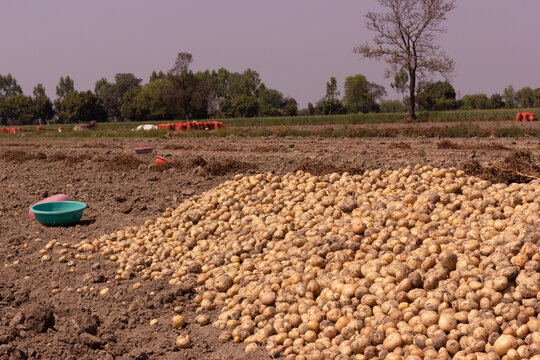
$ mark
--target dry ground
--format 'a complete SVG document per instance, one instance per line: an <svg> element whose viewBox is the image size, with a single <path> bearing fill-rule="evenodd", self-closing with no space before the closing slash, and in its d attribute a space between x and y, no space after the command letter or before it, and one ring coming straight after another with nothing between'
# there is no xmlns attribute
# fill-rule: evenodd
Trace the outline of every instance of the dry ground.
<svg viewBox="0 0 540 360"><path fill-rule="evenodd" d="M353 139L271 138L148 139L48 140L44 139L28 141L1 139L0 145L0 262L2 279L0 283L0 359L38 358L43 359L268 359L263 350L246 356L241 345L220 342L217 331L209 325L202 327L194 323L194 307L189 293L164 283L144 282L142 288L133 291L132 285L141 279L114 281L115 265L106 258L97 257L91 260L75 262L74 266L58 262L59 255L53 253L51 261L41 263L39 251L53 238L62 243L72 243L110 233L128 226L138 226L148 219L157 218L168 207L175 207L185 199L209 189L239 173L307 171L314 174L348 171L355 174L373 168L393 169L419 163L439 167L460 167L473 159L483 166L493 165L518 150L527 150L538 159L540 140L532 137L517 139L455 139L448 141L433 139ZM70 227L45 227L27 217L29 205L56 193L64 193L89 205L80 224ZM194 343L191 349L178 350L173 342L180 331L171 328L170 319L176 311L183 312L188 324L180 333L190 333ZM155 166L152 155L135 155L133 148L139 146L155 146L155 153L169 158L173 163L163 166ZM101 296L98 291L106 287L111 289L109 294ZM158 319L158 325L150 326L151 319ZM87 291L76 291L86 286Z"/></svg>

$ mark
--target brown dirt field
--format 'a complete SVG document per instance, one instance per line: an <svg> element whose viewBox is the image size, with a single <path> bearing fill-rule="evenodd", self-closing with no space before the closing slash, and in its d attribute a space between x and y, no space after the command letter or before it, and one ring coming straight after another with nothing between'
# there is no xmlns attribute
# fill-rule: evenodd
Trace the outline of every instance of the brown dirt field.
<svg viewBox="0 0 540 360"><path fill-rule="evenodd" d="M451 145L439 145L442 140L421 138L377 139L268 138L230 138L198 139L84 139L16 141L0 142L0 253L2 276L0 283L0 359L270 359L263 349L246 355L241 344L224 343L218 339L219 332L210 325L202 327L194 323L195 311L191 294L167 283L146 282L136 291L132 286L141 279L114 281L116 264L97 255L92 260L76 261L72 266L58 261L60 255L53 252L51 261L42 262L39 252L53 238L60 243L75 243L85 238L95 238L129 226L138 226L148 219L155 219L169 207L176 207L184 200L214 187L241 172L248 174L271 172L280 174L300 169L315 174L347 171L355 174L373 168L394 169L418 163L438 167L462 167L466 162L476 161L481 169L500 165L502 160L520 150L528 151L534 162L531 168L539 165L540 140L535 138L507 139L452 139ZM28 206L58 192L67 194L73 199L89 204L79 225L68 227L46 227L28 218ZM188 325L180 331L172 329L170 320L176 310L182 312ZM191 335L193 345L190 349L178 350L174 340L179 333ZM135 155L133 147L155 146L154 154ZM156 166L152 158L157 154L172 160L168 165ZM99 290L110 287L109 294L100 295ZM150 326L151 319L158 319L157 325ZM516 168L527 171L516 162Z"/></svg>
<svg viewBox="0 0 540 360"><path fill-rule="evenodd" d="M416 122L404 121L406 122L376 123L346 124L324 124L302 125L259 126L259 128L265 128L272 129L273 127L286 129L305 130L321 130L325 128L333 129L346 126L350 129L369 128L382 129L380 130L388 129L419 128L447 128L457 126L477 126L480 128L494 129L501 128L505 128L513 126L528 129L535 130L540 129L540 121L519 122L511 121L455 121L437 122L433 121L425 122ZM253 126L235 126L235 128L240 128L248 130L253 129Z"/></svg>

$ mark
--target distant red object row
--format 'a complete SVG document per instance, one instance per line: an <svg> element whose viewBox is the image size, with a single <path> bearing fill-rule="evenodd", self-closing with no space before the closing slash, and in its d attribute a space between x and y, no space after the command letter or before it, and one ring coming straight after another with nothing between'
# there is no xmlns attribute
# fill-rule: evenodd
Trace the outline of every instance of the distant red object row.
<svg viewBox="0 0 540 360"><path fill-rule="evenodd" d="M518 112L516 117L516 121L518 122L523 121L535 121L537 120L534 113L530 112Z"/></svg>
<svg viewBox="0 0 540 360"><path fill-rule="evenodd" d="M199 130L204 130L208 129L210 130L217 129L225 127L224 126L223 122L215 121L209 121L205 122L192 122L170 123L158 124L157 126L158 130L162 130L177 131L194 129Z"/></svg>
<svg viewBox="0 0 540 360"><path fill-rule="evenodd" d="M21 132L22 131L22 127L11 127L9 128L0 128L0 132L9 133Z"/></svg>
<svg viewBox="0 0 540 360"><path fill-rule="evenodd" d="M11 127L7 128L0 128L0 133L2 132L7 133L11 133L22 132L22 127ZM38 132L43 130L43 127L41 126L36 126L36 131ZM61 126L59 128L58 126L58 131L61 132L65 129L63 128L65 127Z"/></svg>

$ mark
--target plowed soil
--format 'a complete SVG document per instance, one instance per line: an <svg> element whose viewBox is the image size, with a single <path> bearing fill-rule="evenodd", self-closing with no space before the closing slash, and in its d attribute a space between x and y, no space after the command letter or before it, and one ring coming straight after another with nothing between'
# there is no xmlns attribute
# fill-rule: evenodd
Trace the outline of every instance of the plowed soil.
<svg viewBox="0 0 540 360"><path fill-rule="evenodd" d="M59 262L61 255L50 251L51 260L43 259L40 252L50 240L71 244L86 238L94 238L159 217L169 207L174 208L184 200L211 188L241 172L247 174L274 172L279 174L299 170L317 174L340 172L360 173L375 168L392 169L418 164L440 167L462 167L473 160L479 164L475 171L501 165L501 160L525 150L534 163L529 169L538 168L540 142L537 138L505 139L452 139L451 143L435 139L353 139L271 138L132 139L0 141L0 285L0 359L270 359L261 347L256 353L245 354L243 345L218 340L219 332L210 325L200 326L193 321L196 315L190 290L171 286L166 282L143 281L140 289L134 290L132 285L142 279L114 280L116 265L99 255L89 260L71 262ZM78 225L67 227L48 227L28 218L28 207L44 198L61 192L89 205ZM183 313L188 325L180 330L173 329L169 321L175 313ZM193 345L188 349L178 349L174 341L179 334L190 334ZM154 154L136 155L133 147L155 146ZM170 163L158 166L153 162L156 154L168 158ZM529 168L516 166L522 172ZM110 292L100 294L105 287Z"/></svg>

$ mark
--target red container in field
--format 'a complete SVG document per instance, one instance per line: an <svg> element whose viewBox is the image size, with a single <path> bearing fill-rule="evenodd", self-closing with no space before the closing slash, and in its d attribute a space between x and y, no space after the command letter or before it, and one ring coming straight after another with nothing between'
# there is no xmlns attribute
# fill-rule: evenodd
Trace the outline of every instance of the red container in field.
<svg viewBox="0 0 540 360"><path fill-rule="evenodd" d="M164 164L168 162L169 162L169 160L165 158L160 156L156 156L155 161L157 165Z"/></svg>
<svg viewBox="0 0 540 360"><path fill-rule="evenodd" d="M516 119L517 122L522 121L535 121L536 119L536 117L534 113L530 112L518 112Z"/></svg>

